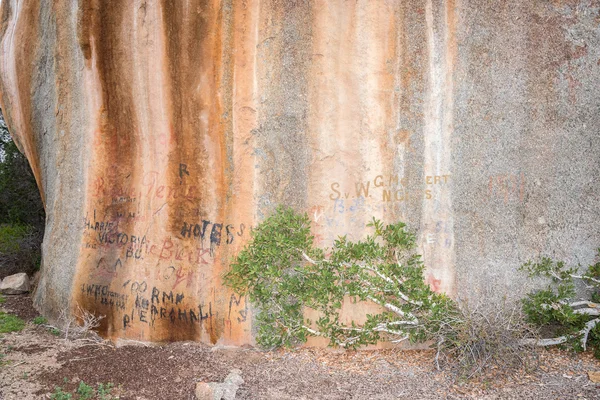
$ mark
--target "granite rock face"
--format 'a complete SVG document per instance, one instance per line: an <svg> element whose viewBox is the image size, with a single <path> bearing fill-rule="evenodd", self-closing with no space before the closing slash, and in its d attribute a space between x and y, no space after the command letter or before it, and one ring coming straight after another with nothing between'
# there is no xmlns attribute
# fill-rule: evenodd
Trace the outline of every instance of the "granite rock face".
<svg viewBox="0 0 600 400"><path fill-rule="evenodd" d="M600 35L598 2L579 0L529 1L448 0L182 1L140 0L68 2L0 0L0 103L14 138L31 163L45 203L47 219L42 271L34 302L43 314L51 318L80 306L104 316L101 332L108 337L151 341L194 340L225 344L252 343L251 318L247 302L222 287L220 278L230 260L248 239L250 230L280 202L310 213L318 243L327 247L340 233L357 240L367 233L366 223L374 216L386 221L403 220L418 232L431 286L459 297L492 300L525 291L517 266L542 253L580 263L591 262L600 238L600 112Z"/></svg>

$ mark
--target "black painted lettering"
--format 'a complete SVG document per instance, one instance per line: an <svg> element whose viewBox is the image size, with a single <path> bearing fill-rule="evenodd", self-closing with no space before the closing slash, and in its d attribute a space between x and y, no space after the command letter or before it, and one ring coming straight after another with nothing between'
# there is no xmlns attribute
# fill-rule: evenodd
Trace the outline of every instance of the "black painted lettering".
<svg viewBox="0 0 600 400"><path fill-rule="evenodd" d="M191 323L197 322L198 321L198 317L197 316L193 310L189 310L190 320Z"/></svg>
<svg viewBox="0 0 600 400"><path fill-rule="evenodd" d="M227 239L226 243L229 244L233 243L235 235L232 233L234 229L234 225L230 225L232 224L226 226L226 231Z"/></svg>
<svg viewBox="0 0 600 400"><path fill-rule="evenodd" d="M159 300L158 295L159 297L160 291L155 287L154 286L152 290L151 301L153 305L155 301L156 298L156 303L159 304Z"/></svg>
<svg viewBox="0 0 600 400"><path fill-rule="evenodd" d="M185 221L181 231L181 236L185 238L188 237L188 238L191 237L192 229L192 224L188 225ZM196 236L195 233L195 228L194 231L194 236Z"/></svg>
<svg viewBox="0 0 600 400"><path fill-rule="evenodd" d="M189 170L188 172L187 166L186 164L180 163L179 167L179 171L180 179L182 179L184 174L188 176L190 175Z"/></svg>
<svg viewBox="0 0 600 400"><path fill-rule="evenodd" d="M211 224L211 222L207 220L202 220L202 228L200 234L201 240L205 240L204 239L206 232L207 226Z"/></svg>
<svg viewBox="0 0 600 400"><path fill-rule="evenodd" d="M223 224L215 223L211 231L210 239L211 247L214 243L214 245L220 245L221 240L221 236Z"/></svg>
<svg viewBox="0 0 600 400"><path fill-rule="evenodd" d="M163 291L162 300L162 301L164 305L166 303L165 299L171 301L169 302L173 303L174 299L172 291L167 295L167 293Z"/></svg>

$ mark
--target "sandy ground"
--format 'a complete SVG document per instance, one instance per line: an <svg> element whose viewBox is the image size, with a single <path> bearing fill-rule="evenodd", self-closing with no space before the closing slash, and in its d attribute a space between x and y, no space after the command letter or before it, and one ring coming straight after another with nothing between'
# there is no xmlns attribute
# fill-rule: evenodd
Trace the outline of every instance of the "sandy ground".
<svg viewBox="0 0 600 400"><path fill-rule="evenodd" d="M576 355L559 351L547 351L541 354L539 368L531 373L519 372L508 376L496 374L468 382L461 381L448 371L438 371L434 368L432 351L407 351L389 350L344 352L321 349L301 349L294 351L263 352L250 348L235 349L217 348L195 343L175 343L162 346L125 346L117 348L110 344L93 344L81 341L67 341L50 333L46 327L34 325L31 321L36 315L27 296L12 296L3 305L4 310L17 314L29 322L25 330L18 333L5 334L0 340L0 399L47 399L56 386L73 392L81 380L91 385L111 382L117 387L111 392L121 399L193 399L196 382L222 381L233 368L241 369L244 383L238 391L236 399L367 399L371 400L398 399L600 399L600 385L588 380L588 372L600 371L600 363L589 354Z"/></svg>

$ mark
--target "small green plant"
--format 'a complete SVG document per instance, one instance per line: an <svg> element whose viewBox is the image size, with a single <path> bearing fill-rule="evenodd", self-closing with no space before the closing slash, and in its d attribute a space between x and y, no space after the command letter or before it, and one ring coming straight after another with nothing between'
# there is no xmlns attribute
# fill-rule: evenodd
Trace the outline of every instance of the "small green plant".
<svg viewBox="0 0 600 400"><path fill-rule="evenodd" d="M80 381L79 385L76 392L79 396L79 400L86 400L91 399L95 396L95 391L93 387L89 385L82 381Z"/></svg>
<svg viewBox="0 0 600 400"><path fill-rule="evenodd" d="M6 302L6 298L4 296L0 294L0 304L2 304Z"/></svg>
<svg viewBox="0 0 600 400"><path fill-rule="evenodd" d="M4 333L17 332L22 330L25 326L25 322L21 319L14 315L5 313L0 311L0 333Z"/></svg>
<svg viewBox="0 0 600 400"><path fill-rule="evenodd" d="M375 218L369 225L375 232L362 241L352 242L343 237L336 240L327 258L324 251L313 246L314 239L310 231L310 220L306 214L301 215L288 208L278 207L273 215L264 220L253 232L249 243L232 262L231 269L224 277L225 284L240 294L248 294L250 299L260 309L257 316L258 328L257 342L264 347L292 346L305 342L308 336L320 336L330 339L330 345L353 348L386 340L396 342L407 340L418 342L436 339L441 327L453 319L457 312L455 303L445 295L433 292L424 280L424 267L419 254L415 254L416 236L401 222L385 226ZM364 323L343 323L338 315L344 298L365 302L371 302L381 306L381 312L366 316ZM316 321L304 320L305 307L315 310L321 315Z"/></svg>
<svg viewBox="0 0 600 400"><path fill-rule="evenodd" d="M70 393L63 390L63 388L56 386L54 392L51 396L51 399L60 400L68 400L72 399L81 400L88 400L92 399L105 400L109 400L118 399L118 397L113 397L111 393L114 386L112 383L99 383L95 389L92 385L87 385L84 381L80 381L78 386L74 393ZM66 384L70 381L65 376L64 380L64 384Z"/></svg>
<svg viewBox="0 0 600 400"><path fill-rule="evenodd" d="M56 328L50 328L49 331L52 335L56 336L60 336L61 334L60 330Z"/></svg>
<svg viewBox="0 0 600 400"><path fill-rule="evenodd" d="M529 321L539 326L549 335L554 337L534 341L538 346L565 345L570 347L577 351L584 351L590 344L595 350L594 355L600 359L600 261L587 267L584 273L580 273L580 266L570 267L561 261L555 261L548 258L544 258L536 262L530 261L523 265L520 269L528 273L530 277L544 277L550 280L549 285L544 289L529 294L523 301L523 309ZM587 298L577 298L577 281L585 286ZM600 259L600 248L597 255Z"/></svg>
<svg viewBox="0 0 600 400"><path fill-rule="evenodd" d="M51 394L50 399L53 400L70 400L74 397L71 393L65 392L61 389L63 388L57 386L55 389L54 393Z"/></svg>
<svg viewBox="0 0 600 400"><path fill-rule="evenodd" d="M48 322L46 318L42 316L38 316L33 319L33 323L36 325L42 325L47 323Z"/></svg>
<svg viewBox="0 0 600 400"><path fill-rule="evenodd" d="M97 391L98 399L101 400L109 400L113 399L111 392L114 386L112 383L102 384L104 383L99 383L98 386Z"/></svg>

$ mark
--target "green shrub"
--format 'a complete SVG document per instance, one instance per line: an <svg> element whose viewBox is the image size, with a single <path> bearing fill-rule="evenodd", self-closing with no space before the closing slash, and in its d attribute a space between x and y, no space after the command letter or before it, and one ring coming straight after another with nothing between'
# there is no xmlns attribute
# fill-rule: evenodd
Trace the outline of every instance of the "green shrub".
<svg viewBox="0 0 600 400"><path fill-rule="evenodd" d="M280 207L252 232L251 240L231 264L231 269L224 277L224 282L240 294L248 294L250 299L259 309L257 317L258 327L257 342L264 347L293 346L306 341L308 336L321 336L329 339L332 346L355 347L375 343L380 340L422 342L436 338L442 326L454 318L457 312L455 303L443 294L434 293L424 281L423 264L419 255L415 253L416 237L400 222L385 226L375 218L369 225L375 233L355 243L340 236L326 258L324 251L313 246L313 237L310 232L310 220L306 214L301 215L288 208ZM372 302L381 306L381 312L367 315L363 324L352 321L347 325L340 321L339 313L344 297L359 302ZM316 321L304 320L304 308L316 309L320 316Z"/></svg>
<svg viewBox="0 0 600 400"><path fill-rule="evenodd" d="M46 318L42 316L39 316L34 318L33 323L36 325L42 325L47 323L48 322Z"/></svg>
<svg viewBox="0 0 600 400"><path fill-rule="evenodd" d="M566 345L577 351L586 350L588 344L594 347L596 357L600 358L600 262L590 265L583 273L579 272L581 266L567 266L563 261L555 261L549 258L543 258L537 262L530 261L522 266L521 270L525 271L532 277L545 277L551 281L545 289L532 292L523 300L523 309L529 321L541 327L547 335L552 337L535 341L539 346ZM578 281L585 286L586 299L579 298L576 284ZM597 253L600 259L600 248Z"/></svg>

